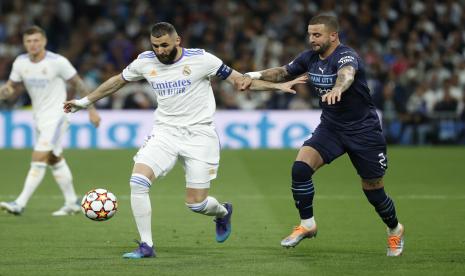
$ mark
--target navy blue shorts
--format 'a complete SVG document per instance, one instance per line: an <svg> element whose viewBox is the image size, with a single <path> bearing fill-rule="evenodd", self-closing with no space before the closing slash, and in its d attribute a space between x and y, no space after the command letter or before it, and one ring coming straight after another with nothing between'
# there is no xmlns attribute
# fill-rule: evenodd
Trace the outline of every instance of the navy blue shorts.
<svg viewBox="0 0 465 276"><path fill-rule="evenodd" d="M381 130L379 128L369 132L354 134L349 134L342 132L332 130L327 127L319 125L316 129L311 138L305 141L303 146L310 146L319 152L324 162L328 164L340 156L347 152L353 165L356 169L359 176L363 179L370 179L383 177L387 168L386 142Z"/></svg>

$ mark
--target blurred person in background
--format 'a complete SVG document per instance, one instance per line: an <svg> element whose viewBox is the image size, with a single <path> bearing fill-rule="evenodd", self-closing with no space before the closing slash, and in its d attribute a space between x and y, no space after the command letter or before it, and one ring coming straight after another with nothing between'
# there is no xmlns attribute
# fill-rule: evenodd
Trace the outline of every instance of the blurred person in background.
<svg viewBox="0 0 465 276"><path fill-rule="evenodd" d="M434 111L439 112L449 112L453 114L457 114L458 113L459 101L456 96L454 97L452 88L449 80L444 80L442 88L439 93L438 97L439 97L438 101L435 103L434 107Z"/></svg>
<svg viewBox="0 0 465 276"><path fill-rule="evenodd" d="M437 130L436 131L437 137L437 141L444 143L455 143L459 137L459 129L457 129L456 121L458 121L459 115L459 106L460 102L452 94L451 88L448 81L446 79L442 89L440 92L440 97L434 108L435 113Z"/></svg>
<svg viewBox="0 0 465 276"><path fill-rule="evenodd" d="M0 202L0 207L10 213L19 216L24 210L30 198L43 179L48 165L51 169L52 173L64 196L65 200L64 206L51 214L55 216L61 216L70 215L80 211L80 206L77 201L78 199L73 186L72 174L62 154L62 139L68 128L68 116L62 111L62 105L67 97L66 84L70 84L81 97L87 96L88 91L76 70L66 58L58 54L46 50L47 39L44 30L37 26L33 26L24 30L23 41L27 53L19 55L13 64L9 79L6 84L0 87L0 99L6 99L10 97L24 85L32 101L33 115L36 127L36 141L32 155L31 166L27 175L21 194L12 202ZM89 110L89 119L94 126L98 127L101 118L92 106Z"/></svg>
<svg viewBox="0 0 465 276"><path fill-rule="evenodd" d="M154 107L155 103L151 101L151 100L148 95L143 92L139 91L134 92L136 93L132 93L125 98L124 101L123 105L123 109L142 109L140 110L147 109L151 109Z"/></svg>
<svg viewBox="0 0 465 276"><path fill-rule="evenodd" d="M427 137L431 129L428 123L429 121L428 113L426 103L424 96L428 88L427 83L423 82L415 85L415 89L414 93L410 96L407 102L406 107L408 120L407 122L413 133L412 138L414 144L425 144L427 141Z"/></svg>

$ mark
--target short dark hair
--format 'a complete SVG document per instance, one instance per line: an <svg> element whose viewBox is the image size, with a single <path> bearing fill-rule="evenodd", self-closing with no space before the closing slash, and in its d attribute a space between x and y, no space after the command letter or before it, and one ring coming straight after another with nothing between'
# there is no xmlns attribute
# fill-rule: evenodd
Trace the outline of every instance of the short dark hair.
<svg viewBox="0 0 465 276"><path fill-rule="evenodd" d="M25 29L23 33L23 37L25 35L31 35L37 33L43 34L41 35L45 37L46 37L46 34L44 30L40 27L36 25L34 25Z"/></svg>
<svg viewBox="0 0 465 276"><path fill-rule="evenodd" d="M328 29L329 30L335 32L339 32L339 25L337 17L332 15L324 14L319 14L321 15L317 15L310 19L309 24L310 25L324 24Z"/></svg>
<svg viewBox="0 0 465 276"><path fill-rule="evenodd" d="M155 24L154 24L151 29L151 36L156 37L158 37L157 38L167 34L172 35L177 33L176 30L172 24L165 22L160 22Z"/></svg>

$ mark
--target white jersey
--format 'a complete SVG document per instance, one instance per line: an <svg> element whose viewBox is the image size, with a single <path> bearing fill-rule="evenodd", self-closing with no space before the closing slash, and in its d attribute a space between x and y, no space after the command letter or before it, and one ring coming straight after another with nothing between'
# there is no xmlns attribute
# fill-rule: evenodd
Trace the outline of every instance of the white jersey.
<svg viewBox="0 0 465 276"><path fill-rule="evenodd" d="M66 58L58 54L47 51L45 57L40 61L35 63L30 60L28 54L19 55L14 62L12 70L9 79L14 82L23 82L32 102L33 111L36 122L39 125L52 121L60 120L64 116L63 108L63 104L67 97L65 81L70 79L77 73L76 70Z"/></svg>
<svg viewBox="0 0 465 276"><path fill-rule="evenodd" d="M220 59L202 49L192 49L182 48L182 57L176 62L172 64L164 64L159 61L153 51L148 51L144 52L135 60L123 70L122 77L127 81L137 81L145 78L151 86L154 93L156 94L158 106L155 112L156 123L165 124L175 126L189 126L197 124L207 124L213 122L213 115L216 109L216 105L210 81L210 77L216 75L225 79L230 75L231 69L225 65Z"/></svg>

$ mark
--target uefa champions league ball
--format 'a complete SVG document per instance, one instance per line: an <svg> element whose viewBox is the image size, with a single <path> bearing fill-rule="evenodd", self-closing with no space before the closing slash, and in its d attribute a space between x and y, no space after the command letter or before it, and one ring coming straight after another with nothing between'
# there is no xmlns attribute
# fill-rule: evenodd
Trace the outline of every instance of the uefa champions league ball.
<svg viewBox="0 0 465 276"><path fill-rule="evenodd" d="M115 195L111 192L105 189L98 188L90 191L85 194L81 202L81 209L85 216L91 220L100 221L104 221L109 219L114 216L117 210L117 200Z"/></svg>

